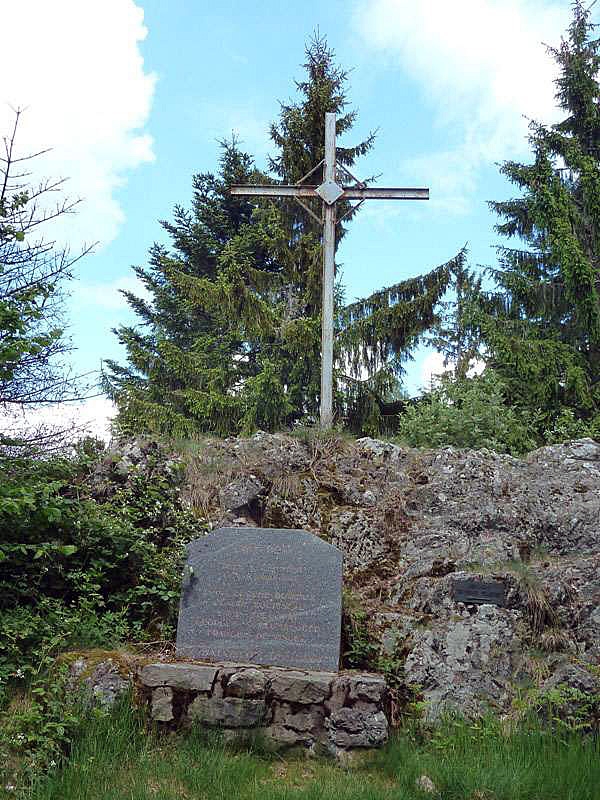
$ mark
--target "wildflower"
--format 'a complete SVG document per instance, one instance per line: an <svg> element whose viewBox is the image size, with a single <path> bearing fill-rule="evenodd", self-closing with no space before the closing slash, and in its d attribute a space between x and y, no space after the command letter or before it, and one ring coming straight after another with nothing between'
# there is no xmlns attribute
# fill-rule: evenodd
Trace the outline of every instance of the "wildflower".
<svg viewBox="0 0 600 800"><path fill-rule="evenodd" d="M20 668L18 668L15 673L14 673L16 677L20 679L24 677L24 673L22 669Z"/></svg>
<svg viewBox="0 0 600 800"><path fill-rule="evenodd" d="M8 783L10 784L6 784L5 787L4 787L7 792L11 792L15 790L15 785Z"/></svg>

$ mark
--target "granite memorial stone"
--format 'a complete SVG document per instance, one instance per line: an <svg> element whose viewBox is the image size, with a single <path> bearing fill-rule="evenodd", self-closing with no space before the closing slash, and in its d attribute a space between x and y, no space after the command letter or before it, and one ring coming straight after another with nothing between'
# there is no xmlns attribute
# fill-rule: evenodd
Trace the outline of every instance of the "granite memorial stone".
<svg viewBox="0 0 600 800"><path fill-rule="evenodd" d="M341 616L342 552L313 534L297 530L248 528L223 528L189 544L187 561L184 572L177 637L177 652L179 656L195 659L337 671L339 659Z"/></svg>

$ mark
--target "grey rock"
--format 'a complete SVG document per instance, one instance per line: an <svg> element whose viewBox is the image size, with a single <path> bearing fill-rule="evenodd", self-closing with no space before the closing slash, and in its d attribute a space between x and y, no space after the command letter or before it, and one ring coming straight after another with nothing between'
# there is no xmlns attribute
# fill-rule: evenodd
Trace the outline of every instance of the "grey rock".
<svg viewBox="0 0 600 800"><path fill-rule="evenodd" d="M415 781L416 788L420 791L424 793L431 794L439 794L436 786L429 776L423 774Z"/></svg>
<svg viewBox="0 0 600 800"><path fill-rule="evenodd" d="M226 686L226 695L242 698L253 698L264 697L266 689L269 683L267 676L262 672L256 669L251 668L234 673L229 679Z"/></svg>
<svg viewBox="0 0 600 800"><path fill-rule="evenodd" d="M600 712L600 679L578 665L567 663L563 663L558 666L553 675L543 683L541 698L544 702L541 711L542 715L549 715L553 720L557 717L572 722L574 718L578 720L583 729L586 725L591 730L597 727L598 716ZM554 690L559 693L560 701L551 703L546 695Z"/></svg>
<svg viewBox="0 0 600 800"><path fill-rule="evenodd" d="M556 464L561 464L569 466L577 462L600 462L600 443L590 438L584 438L557 445L552 445L540 448L526 456L527 463L540 463L545 465Z"/></svg>
<svg viewBox="0 0 600 800"><path fill-rule="evenodd" d="M274 707L273 720L273 725L280 725L301 733L311 732L315 734L323 728L324 713L323 708L319 706L314 706L306 707L294 712L289 704L280 704Z"/></svg>
<svg viewBox="0 0 600 800"><path fill-rule="evenodd" d="M598 694L600 690L600 680L581 667L570 663L566 663L559 666L553 674L546 680L542 686L542 691L547 692L560 686L565 685L587 694Z"/></svg>
<svg viewBox="0 0 600 800"><path fill-rule="evenodd" d="M342 676L334 679L331 685L331 693L329 697L325 702L325 706L330 713L338 710L346 704L348 698L349 688L349 678L345 676Z"/></svg>
<svg viewBox="0 0 600 800"><path fill-rule="evenodd" d="M388 739L388 723L384 713L380 711L369 713L360 709L348 708L343 708L332 713L327 722L328 732L330 741L337 747L341 748L370 747L381 747Z"/></svg>
<svg viewBox="0 0 600 800"><path fill-rule="evenodd" d="M394 655L400 646L407 642L415 629L417 624L416 620L406 614L383 613L377 615L375 621L380 630L380 643L382 652L386 655L390 656Z"/></svg>
<svg viewBox="0 0 600 800"><path fill-rule="evenodd" d="M219 496L222 507L226 510L235 511L249 505L258 499L261 494L265 492L265 488L261 482L253 475L244 475L231 482L220 490Z"/></svg>
<svg viewBox="0 0 600 800"><path fill-rule="evenodd" d="M360 449L369 453L374 457L392 461L397 461L401 454L401 448L391 443L367 437L364 437L356 440L356 446Z"/></svg>
<svg viewBox="0 0 600 800"><path fill-rule="evenodd" d="M494 702L501 705L506 701L514 666L517 613L490 605L480 605L472 616L445 619L436 623L431 629L417 632L414 636L415 645L407 657L405 664L405 679L408 685L419 685L427 705L426 712L429 718L437 718L444 710L457 709L467 714L479 714L488 704Z"/></svg>
<svg viewBox="0 0 600 800"><path fill-rule="evenodd" d="M352 675L349 680L349 700L364 700L375 704L379 704L383 701L386 691L386 684L384 678L378 675Z"/></svg>
<svg viewBox="0 0 600 800"><path fill-rule="evenodd" d="M307 673L291 671L273 671L268 673L271 680L270 694L277 700L288 703L306 704L306 705L324 702L330 693L330 688L334 675L330 673L323 673L315 672Z"/></svg>
<svg viewBox="0 0 600 800"><path fill-rule="evenodd" d="M74 661L70 666L68 688L72 691L81 692L87 705L112 706L121 695L130 690L132 683L132 673L123 674L123 667L110 658L91 665L88 658L82 657Z"/></svg>
<svg viewBox="0 0 600 800"><path fill-rule="evenodd" d="M165 722L169 722L174 719L173 710L173 690L169 687L157 687L152 692L151 715L155 721Z"/></svg>
<svg viewBox="0 0 600 800"><path fill-rule="evenodd" d="M357 700L353 701L351 706L353 710L358 710L364 712L369 715L375 713L381 709L381 704L376 703L366 700Z"/></svg>
<svg viewBox="0 0 600 800"><path fill-rule="evenodd" d="M374 518L372 509L356 509L348 510L344 509L330 519L327 529L327 536L334 545L342 551L346 567L353 568L364 568L379 561L386 555L388 548L383 531L379 529Z"/></svg>
<svg viewBox="0 0 600 800"><path fill-rule="evenodd" d="M234 698L218 698L199 696L193 700L188 709L187 716L190 721L204 724L210 727L241 728L252 728L264 723L266 715L266 706L264 700L257 700Z"/></svg>
<svg viewBox="0 0 600 800"><path fill-rule="evenodd" d="M217 674L217 667L180 663L156 663L142 667L139 678L142 685L149 687L168 686L178 690L209 692L212 688Z"/></svg>
<svg viewBox="0 0 600 800"><path fill-rule="evenodd" d="M276 747L291 747L299 745L306 746L311 746L314 742L314 737L310 731L304 731L302 732L279 723L268 726L264 730L264 737Z"/></svg>

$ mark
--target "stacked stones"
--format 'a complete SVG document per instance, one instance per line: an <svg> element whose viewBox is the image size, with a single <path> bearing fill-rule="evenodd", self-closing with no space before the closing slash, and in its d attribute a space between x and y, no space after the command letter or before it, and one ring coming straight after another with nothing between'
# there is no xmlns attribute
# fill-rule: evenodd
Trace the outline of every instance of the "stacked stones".
<svg viewBox="0 0 600 800"><path fill-rule="evenodd" d="M388 740L388 724L384 710L386 687L383 676L370 674L314 672L229 664L156 663L143 667L139 675L140 686L150 700L152 719L165 725L186 725L197 724L234 731L258 729L277 747L303 746L313 752L325 752L338 756L350 749L380 747Z"/></svg>

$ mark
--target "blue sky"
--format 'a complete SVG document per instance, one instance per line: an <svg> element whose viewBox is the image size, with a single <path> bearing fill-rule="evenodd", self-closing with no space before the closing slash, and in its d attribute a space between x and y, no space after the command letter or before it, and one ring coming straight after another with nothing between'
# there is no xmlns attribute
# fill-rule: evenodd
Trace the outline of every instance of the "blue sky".
<svg viewBox="0 0 600 800"><path fill-rule="evenodd" d="M206 2L202 0L56 0L51 4L25 0L8 11L11 30L26 27L31 40L32 63L17 71L7 68L19 56L17 39L1 52L0 127L7 131L11 105L27 106L20 141L23 149L52 146L54 151L36 166L41 174L70 176L69 195L83 197L79 213L45 234L71 243L99 241L95 251L80 264L67 310L76 351L72 362L78 371L98 369L102 359L123 357L110 328L133 320L117 289L136 288L130 266L145 263L148 246L163 236L157 220L170 217L174 203L189 204L193 173L216 169L219 139L235 132L261 168L270 149L268 126L277 116L280 102L294 97L294 78L301 77L305 42L315 29L326 35L341 65L351 70L348 94L360 117L352 140L379 128L375 149L356 166L360 176L381 173L380 185L430 186L430 203L367 203L338 251L348 300L428 270L454 256L464 242L469 244L471 265L494 263L496 238L486 200L506 198L512 190L499 175L495 162L527 156L525 115L545 121L555 120L552 80L555 69L541 42L557 43L569 20L568 0L364 0L288 3L271 0ZM434 360L421 354L409 377L413 391L423 382Z"/></svg>

